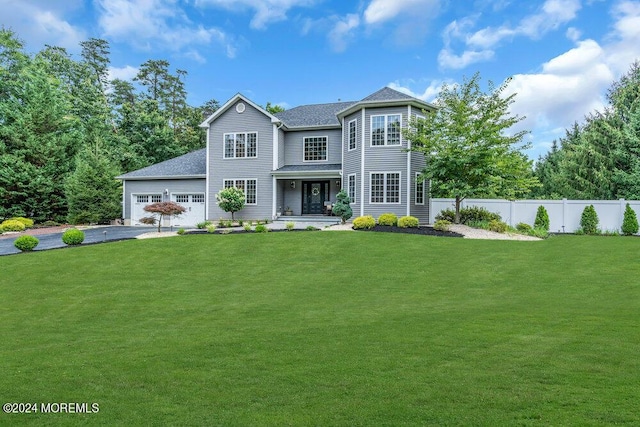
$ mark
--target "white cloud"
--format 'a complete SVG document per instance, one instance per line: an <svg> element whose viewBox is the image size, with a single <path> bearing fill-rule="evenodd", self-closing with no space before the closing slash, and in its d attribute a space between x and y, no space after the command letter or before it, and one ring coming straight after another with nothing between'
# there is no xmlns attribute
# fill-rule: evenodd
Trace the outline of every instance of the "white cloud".
<svg viewBox="0 0 640 427"><path fill-rule="evenodd" d="M431 12L429 9L438 4L432 0L372 0L364 13L364 19L367 24L376 24L391 20L399 15L412 15L416 12L422 14Z"/></svg>
<svg viewBox="0 0 640 427"><path fill-rule="evenodd" d="M582 36L582 32L574 27L571 27L567 29L566 33L566 37L570 40L577 42Z"/></svg>
<svg viewBox="0 0 640 427"><path fill-rule="evenodd" d="M46 44L63 47L72 52L80 49L79 43L87 38L85 32L61 17L66 12L75 10L82 7L82 3L76 0L61 3L38 0L22 1L18 2L11 0L0 0L0 16L2 16L2 24L16 33L20 39L24 40L28 48L39 50Z"/></svg>
<svg viewBox="0 0 640 427"><path fill-rule="evenodd" d="M363 14L363 20L366 25L370 27L378 27L386 24L391 23L394 27L391 33L394 43L401 46L419 43L426 35L430 29L429 22L438 16L440 12L442 0L371 0Z"/></svg>
<svg viewBox="0 0 640 427"><path fill-rule="evenodd" d="M455 20L447 26L443 33L444 47L439 56L439 65L444 68L460 69L474 63L488 60L493 57L493 49L504 40L519 36L523 36L535 39L552 30L556 29L561 25L574 19L581 6L579 0L546 0L539 12L521 19L517 26L504 25L497 27L487 27L472 33L470 29L475 23L476 17L469 17L459 22ZM456 55L452 50L451 46L456 39L462 41L465 47L462 54Z"/></svg>
<svg viewBox="0 0 640 427"><path fill-rule="evenodd" d="M328 33L328 38L334 51L341 52L345 50L349 42L353 37L352 31L360 26L360 17L356 14L349 14L346 16L338 20L335 24L332 30Z"/></svg>
<svg viewBox="0 0 640 427"><path fill-rule="evenodd" d="M286 20L288 11L293 8L311 6L317 1L315 0L197 0L195 5L209 5L226 9L235 12L247 9L252 9L255 13L251 21L250 26L255 29L265 29L271 23Z"/></svg>
<svg viewBox="0 0 640 427"><path fill-rule="evenodd" d="M139 70L137 67L133 67L129 65L122 67L108 67L108 76L109 80L118 79L128 81L132 81L137 74Z"/></svg>
<svg viewBox="0 0 640 427"><path fill-rule="evenodd" d="M231 58L235 57L236 51L234 40L222 31L216 28L206 28L201 25L194 25L187 16L184 10L180 9L174 0L97 0L98 4L102 13L99 19L99 24L105 35L119 41L129 42L138 48L146 50L157 49L168 49L175 52L187 51L184 55L202 62L204 59L193 46L195 45L206 46L215 43L223 48L227 56Z"/></svg>
<svg viewBox="0 0 640 427"><path fill-rule="evenodd" d="M443 84L447 83L451 84L451 82L447 82L440 80L433 80L429 82L425 90L420 93L416 93L409 88L397 81L388 84L389 87L414 97L430 103L435 103L436 99L439 94ZM415 82L410 81L405 84L415 85Z"/></svg>

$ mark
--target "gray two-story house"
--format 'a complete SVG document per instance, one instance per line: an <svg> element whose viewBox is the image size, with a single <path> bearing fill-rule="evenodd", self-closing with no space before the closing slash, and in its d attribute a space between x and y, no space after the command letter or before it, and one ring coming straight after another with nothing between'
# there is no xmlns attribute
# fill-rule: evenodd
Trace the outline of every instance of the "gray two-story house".
<svg viewBox="0 0 640 427"><path fill-rule="evenodd" d="M289 211L298 216L325 215L341 188L348 192L354 216L369 215L376 217L385 212L392 212L400 216L413 215L423 223L429 222L428 184L417 179L425 161L423 154L409 151L408 141L403 136L401 130L409 125L410 118L423 115L434 108L428 103L389 88L384 88L359 101L304 105L275 114L270 113L241 94L237 94L200 125L206 130L206 148L120 176L123 181L123 216L126 224L138 224L141 217L148 216L143 209L149 203L172 200L186 207L187 213L172 220L175 226L190 226L207 219L215 221L230 216L217 206L215 195L222 188L234 186L242 189L246 196L246 208L235 214L236 218L253 219L276 219Z"/></svg>

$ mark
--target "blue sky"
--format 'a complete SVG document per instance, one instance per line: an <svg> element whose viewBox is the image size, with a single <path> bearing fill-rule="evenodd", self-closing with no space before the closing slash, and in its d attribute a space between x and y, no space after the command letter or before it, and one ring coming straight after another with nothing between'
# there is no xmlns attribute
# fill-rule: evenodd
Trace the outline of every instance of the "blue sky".
<svg viewBox="0 0 640 427"><path fill-rule="evenodd" d="M518 93L512 111L527 118L517 128L531 130L528 140L534 145L527 153L533 159L546 152L552 141L564 135L565 129L592 111L604 109L606 89L640 57L640 1L636 0L187 0L0 0L0 25L13 29L33 53L47 44L61 46L77 56L80 41L92 37L108 39L111 49L112 77L132 79L141 63L149 59L167 59L173 68L188 70L186 85L191 105L199 105L212 98L222 103L239 91L262 106L268 101L288 108L302 104L357 100L387 85L431 102L444 82L455 83L479 70L484 82L491 80L498 84L511 75L510 91Z"/></svg>

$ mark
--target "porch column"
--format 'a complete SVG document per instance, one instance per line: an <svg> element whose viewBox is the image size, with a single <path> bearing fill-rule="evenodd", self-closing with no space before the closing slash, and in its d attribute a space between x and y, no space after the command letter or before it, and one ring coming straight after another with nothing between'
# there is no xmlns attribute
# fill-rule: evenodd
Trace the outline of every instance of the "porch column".
<svg viewBox="0 0 640 427"><path fill-rule="evenodd" d="M272 178L272 219L276 219L277 199L277 179L274 175Z"/></svg>

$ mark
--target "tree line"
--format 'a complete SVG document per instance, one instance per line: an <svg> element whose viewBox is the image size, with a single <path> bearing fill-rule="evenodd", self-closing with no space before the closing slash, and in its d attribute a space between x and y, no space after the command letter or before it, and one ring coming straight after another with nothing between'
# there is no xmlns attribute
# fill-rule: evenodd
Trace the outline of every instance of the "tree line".
<svg viewBox="0 0 640 427"><path fill-rule="evenodd" d="M103 222L121 216L121 184L113 178L121 173L137 169L178 156L205 146L205 133L197 126L220 105L213 99L198 107L188 105L184 83L188 72L178 69L173 72L167 60L149 60L142 64L132 82L108 78L110 48L107 41L93 38L81 43L81 55L76 59L62 47L48 46L34 54L27 54L24 45L11 30L0 29L0 218L25 216L39 221Z"/></svg>
<svg viewBox="0 0 640 427"><path fill-rule="evenodd" d="M559 141L554 141L550 151L538 159L534 171L542 185L532 191L532 197L537 198L602 199L609 200L622 198L632 200L640 200L640 63L634 62L628 72L610 86L606 98L608 103L604 111L597 111L588 115L582 123L576 122Z"/></svg>

